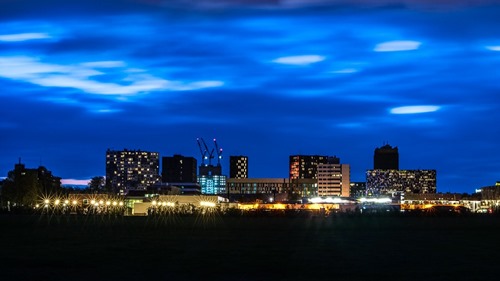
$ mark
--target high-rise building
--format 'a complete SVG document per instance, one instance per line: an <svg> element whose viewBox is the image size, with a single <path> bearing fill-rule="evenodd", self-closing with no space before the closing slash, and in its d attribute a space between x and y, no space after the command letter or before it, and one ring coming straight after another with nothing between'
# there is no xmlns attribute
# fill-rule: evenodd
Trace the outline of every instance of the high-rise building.
<svg viewBox="0 0 500 281"><path fill-rule="evenodd" d="M347 164L325 164L321 163L317 165L318 194L318 196L335 196L350 197L350 166Z"/></svg>
<svg viewBox="0 0 500 281"><path fill-rule="evenodd" d="M144 189L156 183L159 179L159 152L150 152L138 150L131 150L125 149L121 151L117 151L108 149L106 152L106 186L117 193L121 193L136 189Z"/></svg>
<svg viewBox="0 0 500 281"><path fill-rule="evenodd" d="M318 155L292 155L289 159L289 175L290 179L317 179L317 168L318 164L339 164L340 162L339 158L335 157L322 156Z"/></svg>
<svg viewBox="0 0 500 281"><path fill-rule="evenodd" d="M239 179L243 179L248 178L248 157L246 156L230 156L230 178Z"/></svg>
<svg viewBox="0 0 500 281"><path fill-rule="evenodd" d="M201 193L204 194L213 195L222 194L226 194L226 176L222 175L200 175L197 180L199 184L201 187Z"/></svg>
<svg viewBox="0 0 500 281"><path fill-rule="evenodd" d="M436 193L436 170L368 170L366 173L366 189L367 195L376 195L402 193Z"/></svg>
<svg viewBox="0 0 500 281"><path fill-rule="evenodd" d="M399 155L397 147L393 147L387 144L379 148L376 148L374 152L374 170L399 170Z"/></svg>
<svg viewBox="0 0 500 281"><path fill-rule="evenodd" d="M197 160L193 157L185 157L181 155L176 155L169 157L162 157L162 182L167 183L197 183Z"/></svg>

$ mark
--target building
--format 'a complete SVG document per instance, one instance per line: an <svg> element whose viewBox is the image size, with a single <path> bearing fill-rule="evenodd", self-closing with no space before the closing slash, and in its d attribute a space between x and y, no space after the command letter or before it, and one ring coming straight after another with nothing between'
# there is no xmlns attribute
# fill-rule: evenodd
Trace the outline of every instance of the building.
<svg viewBox="0 0 500 281"><path fill-rule="evenodd" d="M181 155L175 155L171 157L162 157L162 182L167 183L197 183L197 160L193 157L185 157Z"/></svg>
<svg viewBox="0 0 500 281"><path fill-rule="evenodd" d="M366 182L351 182L350 185L350 197L355 198L359 198L365 196L366 196Z"/></svg>
<svg viewBox="0 0 500 281"><path fill-rule="evenodd" d="M336 157L332 157L316 155L294 155L289 157L289 175L290 179L317 179L317 168L318 164L340 164L340 159Z"/></svg>
<svg viewBox="0 0 500 281"><path fill-rule="evenodd" d="M125 149L121 151L117 151L108 149L106 152L106 184L109 189L116 193L125 193L129 190L139 189L144 190L148 187L156 183L159 179L159 152L150 152L138 150L129 150Z"/></svg>
<svg viewBox="0 0 500 281"><path fill-rule="evenodd" d="M318 196L333 196L350 197L350 166L347 164L324 164L322 163L317 165Z"/></svg>
<svg viewBox="0 0 500 281"><path fill-rule="evenodd" d="M248 178L248 157L246 156L230 156L230 178L239 179L243 179Z"/></svg>
<svg viewBox="0 0 500 281"><path fill-rule="evenodd" d="M387 144L379 148L376 148L374 152L374 170L399 170L399 155L397 147L393 147Z"/></svg>
<svg viewBox="0 0 500 281"><path fill-rule="evenodd" d="M288 193L290 186L290 180L287 178L229 178L226 182L228 194L269 194Z"/></svg>
<svg viewBox="0 0 500 281"><path fill-rule="evenodd" d="M201 192L202 194L211 195L225 195L226 193L226 176L222 175L200 175L197 180L199 184L201 187Z"/></svg>
<svg viewBox="0 0 500 281"><path fill-rule="evenodd" d="M366 189L367 195L378 195L389 194L393 195L399 193L436 193L436 170L368 170L366 173Z"/></svg>

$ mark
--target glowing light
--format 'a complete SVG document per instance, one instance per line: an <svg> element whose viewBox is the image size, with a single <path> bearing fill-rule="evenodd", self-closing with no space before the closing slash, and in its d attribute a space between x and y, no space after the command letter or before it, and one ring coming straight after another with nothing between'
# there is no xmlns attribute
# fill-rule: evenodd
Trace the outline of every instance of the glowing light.
<svg viewBox="0 0 500 281"><path fill-rule="evenodd" d="M47 199L45 199L44 202L45 204L49 204L51 202Z"/></svg>
<svg viewBox="0 0 500 281"><path fill-rule="evenodd" d="M95 201L94 206L98 206L100 205L96 202Z"/></svg>
<svg viewBox="0 0 500 281"><path fill-rule="evenodd" d="M91 204L93 205L97 202L95 200L91 200Z"/></svg>
<svg viewBox="0 0 500 281"><path fill-rule="evenodd" d="M55 205L59 205L60 201L59 199L56 199L54 203Z"/></svg>
<svg viewBox="0 0 500 281"><path fill-rule="evenodd" d="M360 198L359 201L365 203L363 202L380 203L391 203L392 201L392 199L390 198Z"/></svg>
<svg viewBox="0 0 500 281"><path fill-rule="evenodd" d="M106 201L106 205L109 206L111 205L111 202L110 201Z"/></svg>
<svg viewBox="0 0 500 281"><path fill-rule="evenodd" d="M375 52L391 52L404 51L408 51L415 50L419 48L421 44L421 42L415 41L390 41L388 42L384 42L376 45L374 49Z"/></svg>
<svg viewBox="0 0 500 281"><path fill-rule="evenodd" d="M115 200L112 204L113 206L117 206L117 202Z"/></svg>
<svg viewBox="0 0 500 281"><path fill-rule="evenodd" d="M216 205L215 203L206 201L200 201L200 205L204 207L215 207Z"/></svg>
<svg viewBox="0 0 500 281"><path fill-rule="evenodd" d="M157 205L157 201L153 200L152 202L153 203L151 204L156 206Z"/></svg>
<svg viewBox="0 0 500 281"><path fill-rule="evenodd" d="M38 208L39 206L39 204L36 204L35 207Z"/></svg>
<svg viewBox="0 0 500 281"><path fill-rule="evenodd" d="M69 200L65 200L64 203L65 204L69 204Z"/></svg>
<svg viewBox="0 0 500 281"><path fill-rule="evenodd" d="M119 202L119 206L123 206L123 202Z"/></svg>
<svg viewBox="0 0 500 281"><path fill-rule="evenodd" d="M295 56L281 57L274 60L272 62L281 64L294 65L302 66L311 64L323 61L325 58L324 56L314 55L303 55L301 56Z"/></svg>
<svg viewBox="0 0 500 281"><path fill-rule="evenodd" d="M104 203L103 199L102 201L101 199L99 202L99 205L103 205Z"/></svg>
<svg viewBox="0 0 500 281"><path fill-rule="evenodd" d="M73 205L77 205L77 201L75 200L73 200L72 203Z"/></svg>
<svg viewBox="0 0 500 281"><path fill-rule="evenodd" d="M418 106L406 106L393 108L389 111L393 114L413 114L426 113L438 111L440 108L440 106L430 105L420 105Z"/></svg>

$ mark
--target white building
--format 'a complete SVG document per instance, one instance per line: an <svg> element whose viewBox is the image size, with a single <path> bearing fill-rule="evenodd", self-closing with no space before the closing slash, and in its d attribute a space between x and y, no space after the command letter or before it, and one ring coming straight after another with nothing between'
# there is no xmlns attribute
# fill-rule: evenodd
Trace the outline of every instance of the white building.
<svg viewBox="0 0 500 281"><path fill-rule="evenodd" d="M350 168L349 164L318 164L317 169L318 191L318 196L333 196L350 197Z"/></svg>

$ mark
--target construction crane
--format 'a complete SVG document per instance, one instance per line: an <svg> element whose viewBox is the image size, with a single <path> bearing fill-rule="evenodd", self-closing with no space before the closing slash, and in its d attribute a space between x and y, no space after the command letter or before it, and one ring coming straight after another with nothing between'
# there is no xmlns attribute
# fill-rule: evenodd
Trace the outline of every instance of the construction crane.
<svg viewBox="0 0 500 281"><path fill-rule="evenodd" d="M200 142L200 138L197 138L197 142L199 147L202 158L202 166L205 166L205 159L207 159L207 151L208 153L207 149L204 151ZM201 139L203 143L204 143L203 139ZM206 143L205 146L206 148Z"/></svg>
<svg viewBox="0 0 500 281"><path fill-rule="evenodd" d="M205 148L205 152L208 153L208 157L205 153L205 159L208 159L209 165L212 165L212 162L211 162L214 157L213 155L214 151L213 147L209 154L208 152L209 150L207 145L203 139L204 138L201 138L201 142L202 142Z"/></svg>
<svg viewBox="0 0 500 281"><path fill-rule="evenodd" d="M221 148L219 149L216 139L215 138L213 139L214 143L217 153L217 157L218 163L217 161L217 166L221 166L221 162L223 149Z"/></svg>

